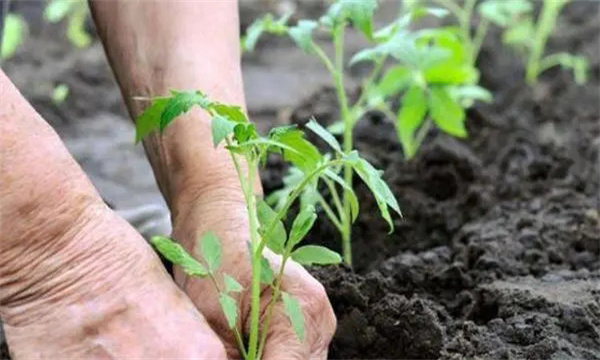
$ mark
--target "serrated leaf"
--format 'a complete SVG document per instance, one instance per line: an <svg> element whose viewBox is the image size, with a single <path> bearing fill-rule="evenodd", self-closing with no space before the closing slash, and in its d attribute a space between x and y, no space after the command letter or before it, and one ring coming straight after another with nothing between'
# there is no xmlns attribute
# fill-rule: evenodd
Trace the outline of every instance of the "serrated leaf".
<svg viewBox="0 0 600 360"><path fill-rule="evenodd" d="M388 69L379 82L375 87L373 91L379 96L385 99L387 97L395 95L409 86L413 79L412 76L412 71L408 67L404 66L396 66Z"/></svg>
<svg viewBox="0 0 600 360"><path fill-rule="evenodd" d="M427 104L426 95L420 87L416 86L412 86L403 97L401 106L398 113L396 121L396 126L399 138L404 150L406 158L411 159L416 152L416 145L414 141L414 136L415 132L424 121L427 110Z"/></svg>
<svg viewBox="0 0 600 360"><path fill-rule="evenodd" d="M0 59L5 59L13 56L20 45L24 40L27 29L27 24L21 16L9 13L5 18L4 31L0 31L3 35L0 39Z"/></svg>
<svg viewBox="0 0 600 360"><path fill-rule="evenodd" d="M330 133L317 122L314 117L307 123L306 127L312 131L322 139L333 149L337 152L342 152L341 146L334 136Z"/></svg>
<svg viewBox="0 0 600 360"><path fill-rule="evenodd" d="M474 82L477 77L476 69L466 64L462 65L456 65L452 63L448 63L428 68L425 70L424 75L425 80L430 84L442 84L457 85Z"/></svg>
<svg viewBox="0 0 600 360"><path fill-rule="evenodd" d="M147 135L155 129L159 127L161 115L170 100L167 98L156 98L152 100L151 105L145 109L143 113L137 117L136 122L136 143L140 141Z"/></svg>
<svg viewBox="0 0 600 360"><path fill-rule="evenodd" d="M229 135L232 134L235 126L235 124L230 121L226 118L220 115L217 115L212 118L211 124L211 128L213 144L215 148Z"/></svg>
<svg viewBox="0 0 600 360"><path fill-rule="evenodd" d="M229 328L232 329L236 326L238 314L238 308L237 303L234 298L229 295L224 293L219 293L219 302L221 306L223 312L226 318Z"/></svg>
<svg viewBox="0 0 600 360"><path fill-rule="evenodd" d="M255 125L252 123L237 123L233 130L234 135L234 139L239 143L237 144L243 144L251 140L254 140L258 138L258 134Z"/></svg>
<svg viewBox="0 0 600 360"><path fill-rule="evenodd" d="M377 7L377 0L362 0L358 1L354 0L340 0L342 11L347 18L352 22L355 27L365 35L368 39L372 39L373 16L374 12Z"/></svg>
<svg viewBox="0 0 600 360"><path fill-rule="evenodd" d="M274 279L274 274L269 262L263 255L261 258L261 269L260 280L262 284L268 285L272 284Z"/></svg>
<svg viewBox="0 0 600 360"><path fill-rule="evenodd" d="M305 173L307 173L316 168L322 159L322 156L316 147L306 140L302 131L298 130L289 130L284 132L272 134L272 139L276 141L280 142L293 149L295 151L284 150L284 160L289 161Z"/></svg>
<svg viewBox="0 0 600 360"><path fill-rule="evenodd" d="M354 191L350 185L346 183L344 179L339 176L329 169L326 169L323 174L328 178L334 181L342 187L344 191L344 193L348 193L348 197L350 205L351 214L352 222L354 222L358 216L359 212L359 204L358 199Z"/></svg>
<svg viewBox="0 0 600 360"><path fill-rule="evenodd" d="M282 292L282 299L285 313L290 321L291 325L301 343L304 341L304 336L305 332L304 327L304 317L298 300L286 292Z"/></svg>
<svg viewBox="0 0 600 360"><path fill-rule="evenodd" d="M313 43L312 36L312 32L318 25L316 21L308 20L300 20L297 25L289 29L289 36L293 39L300 49L307 53L312 52Z"/></svg>
<svg viewBox="0 0 600 360"><path fill-rule="evenodd" d="M287 234L284 225L280 220L276 220L276 224L273 230L270 234L264 234L270 225L276 218L277 214L264 200L260 200L257 205L257 212L261 233L265 238L267 247L277 254L282 254L284 249L284 245L287 238Z"/></svg>
<svg viewBox="0 0 600 360"><path fill-rule="evenodd" d="M189 275L201 277L207 276L208 272L205 267L189 254L185 250L182 246L168 238L161 236L155 236L150 240L153 247L168 260L174 264L181 266L184 272Z"/></svg>
<svg viewBox="0 0 600 360"><path fill-rule="evenodd" d="M390 214L388 210L388 206L402 216L399 206L393 194L381 177L380 172L376 169L368 162L364 159L360 158L353 163L353 167L357 173L369 188L373 194L375 198L382 217L386 220L390 228L391 233L393 230L393 223Z"/></svg>
<svg viewBox="0 0 600 360"><path fill-rule="evenodd" d="M224 274L224 280L225 290L227 293L232 292L239 292L243 291L243 286L232 277L226 274Z"/></svg>
<svg viewBox="0 0 600 360"><path fill-rule="evenodd" d="M195 105L205 108L211 103L201 91L186 91L180 92L176 91L172 91L172 95L169 99L160 117L160 130L163 131L170 122L180 115L189 111Z"/></svg>
<svg viewBox="0 0 600 360"><path fill-rule="evenodd" d="M216 114L220 115L233 122L240 123L245 123L249 121L247 117L243 111L240 106L230 105L219 103L213 103L210 105L210 109L213 110Z"/></svg>
<svg viewBox="0 0 600 360"><path fill-rule="evenodd" d="M322 246L312 245L308 245L297 248L292 254L292 259L300 264L309 266L317 264L318 265L325 265L338 264L342 262L342 257L338 253L331 250L327 248Z"/></svg>
<svg viewBox="0 0 600 360"><path fill-rule="evenodd" d="M300 211L294 220L291 228L288 242L288 246L292 248L301 241L303 240L306 235L310 230L314 224L317 217L316 212L314 206L306 206Z"/></svg>
<svg viewBox="0 0 600 360"><path fill-rule="evenodd" d="M206 231L202 236L200 240L200 251L208 266L209 271L212 273L219 269L221 262L222 253L221 248L221 244L219 239L215 233L211 231Z"/></svg>
<svg viewBox="0 0 600 360"><path fill-rule="evenodd" d="M451 135L462 138L467 136L467 132L465 126L465 111L448 93L446 89L442 87L434 87L430 89L429 103L430 115L438 127L445 132Z"/></svg>

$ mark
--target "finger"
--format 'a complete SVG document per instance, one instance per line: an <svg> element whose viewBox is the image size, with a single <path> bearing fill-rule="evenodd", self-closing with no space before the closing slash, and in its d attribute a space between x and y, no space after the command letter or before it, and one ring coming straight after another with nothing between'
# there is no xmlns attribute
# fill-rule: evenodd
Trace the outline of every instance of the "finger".
<svg viewBox="0 0 600 360"><path fill-rule="evenodd" d="M267 342L265 348L265 359L278 359L282 357L294 359L326 359L328 347L336 328L336 318L323 286L302 267L293 261L287 264L284 279L284 290L298 300L304 315L304 342L299 340L291 325L290 321L285 313L281 300L276 305L272 321L268 331Z"/></svg>

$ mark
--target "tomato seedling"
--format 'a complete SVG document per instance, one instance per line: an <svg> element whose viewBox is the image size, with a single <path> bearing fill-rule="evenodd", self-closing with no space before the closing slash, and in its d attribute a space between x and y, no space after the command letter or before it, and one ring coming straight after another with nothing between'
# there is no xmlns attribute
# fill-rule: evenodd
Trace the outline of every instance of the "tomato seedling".
<svg viewBox="0 0 600 360"><path fill-rule="evenodd" d="M319 20L299 20L296 25L288 25L289 14L277 20L269 14L250 25L241 45L247 52L253 49L262 33L290 36L303 51L320 59L331 75L336 91L341 119L328 128L332 132L342 136L342 151L348 154L353 148L352 132L355 125L368 111L380 111L393 121L406 158L412 158L434 123L445 133L460 137L467 136L464 124L466 108L472 105L475 100L491 101L491 94L477 85L478 73L470 61L470 54L460 37L453 31L446 29L429 29L411 32L408 27L414 20L429 14L442 17L449 13L443 9L422 6L414 2L404 8L399 17L379 30L374 31L373 18L378 3L374 0L341 0L332 4ZM346 63L344 58L345 32L349 24L362 33L371 45L355 54L349 62L350 66L360 62L372 62L372 72L364 79L361 95L351 104L344 85ZM350 195L345 189L341 197L336 188L326 183L329 190L331 206L321 195L306 194L305 199L321 206L341 234L344 259L347 264L352 264L351 244ZM284 181L285 187L269 198L272 203L282 204L303 171L292 169ZM313 38L315 32L324 33L333 44L335 55L331 59ZM346 163L340 170L346 184L352 188L352 167ZM402 105L397 110L394 106L394 100L403 95ZM386 68L390 62L395 66Z"/></svg>
<svg viewBox="0 0 600 360"><path fill-rule="evenodd" d="M533 14L534 4L531 0L484 0L476 7L481 17L473 36L471 29L471 23L477 0L465 0L462 4L455 0L430 0L451 12L457 20L460 34L470 53L471 61L474 65L477 58L490 24L494 24L502 29L504 43L517 49L526 60L526 81L531 84L535 83L540 74L553 67L560 66L573 71L575 80L578 84L586 83L588 63L584 56L561 52L544 57L545 48L548 38L553 31L559 14L562 9L570 0L543 0L540 14L536 21Z"/></svg>
<svg viewBox="0 0 600 360"><path fill-rule="evenodd" d="M244 343L241 331L245 327L238 323L239 308L233 294L243 290L242 285L229 275L219 272L221 264L221 245L217 235L212 232L203 233L195 252L202 255L203 261L199 261L173 240L160 236L154 237L151 242L161 254L191 276L210 279L219 292L218 299L228 324L234 334L241 355L247 360L261 359L275 303L282 300L287 317L301 342L304 337L304 319L298 301L281 289L284 269L290 259L304 265L318 265L335 264L341 262L340 255L322 246L300 244L312 227L317 217L314 206L303 203L289 230L283 225L290 208L310 188L315 191L320 182L336 184L347 191L350 207L350 221L354 221L358 215L359 207L357 198L349 184L335 173L339 167L346 166L359 175L372 191L384 219L393 227L391 216L388 208L400 213L397 202L378 171L355 151L346 152L333 136L313 119L306 127L323 139L334 151L334 156L325 156L304 137L304 133L294 126L285 126L272 129L267 136L260 136L251 122L239 107L213 101L200 91L173 91L170 96L153 98L151 104L136 120L136 141L140 140L154 129L164 130L175 118L196 106L204 110L211 118L212 139L215 147L224 145L229 152L242 188L249 220L249 241L248 248L252 271L250 287L251 296L248 343ZM297 182L279 209L275 210L253 193L257 165L264 163L269 153L281 154L284 160L292 164L301 171ZM272 294L261 321L260 297L264 286L272 287ZM279 269L274 272L264 254L266 247L281 257ZM249 171L243 171L242 162L246 164Z"/></svg>

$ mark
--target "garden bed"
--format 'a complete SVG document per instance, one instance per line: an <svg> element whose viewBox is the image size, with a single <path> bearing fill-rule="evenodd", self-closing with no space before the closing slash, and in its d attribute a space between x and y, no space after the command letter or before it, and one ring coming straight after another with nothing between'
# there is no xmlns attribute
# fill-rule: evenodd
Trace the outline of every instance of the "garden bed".
<svg viewBox="0 0 600 360"><path fill-rule="evenodd" d="M530 88L524 84L522 63L490 35L479 60L483 85L496 95L492 105L478 105L468 111L469 138L461 141L432 131L414 160L405 162L392 125L381 114L371 113L357 125L354 143L363 156L383 171L405 215L395 220L396 231L388 236L386 223L378 217L375 201L362 185L357 186L361 212L353 232L354 272L345 267L313 269L313 273L324 283L338 318L338 329L330 350L330 358L521 359L600 359L600 163L600 5L582 0L568 7L561 21L560 32L549 47L585 53L591 63L590 80L586 86L577 86L568 73L555 69L545 74L538 85ZM65 46L39 44L45 48L30 46L18 55L21 60L30 58L35 60L7 63L8 74L19 79L25 94L62 135L69 134L69 122L103 113L114 121L127 121L98 45L80 54L59 54ZM292 108L285 120L303 125L313 115L324 124L337 119L334 89L324 87ZM55 108L32 84L36 74L22 74L36 68L36 61L64 56L74 69L60 69L60 62L44 67L42 79L66 81L75 92L65 107ZM310 241L339 249L338 234L323 215L310 234ZM262 174L266 193L281 185L282 166L274 158ZM272 123L281 122L281 116L255 108L256 117ZM277 41L265 45L260 51L291 45ZM0 350L1 360L9 355Z"/></svg>

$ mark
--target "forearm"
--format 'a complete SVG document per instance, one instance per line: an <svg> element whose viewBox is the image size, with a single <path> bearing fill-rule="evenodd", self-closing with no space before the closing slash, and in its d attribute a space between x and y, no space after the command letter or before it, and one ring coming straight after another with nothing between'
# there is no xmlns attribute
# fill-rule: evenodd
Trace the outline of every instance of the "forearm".
<svg viewBox="0 0 600 360"><path fill-rule="evenodd" d="M154 1L150 2L130 0L126 1L92 1L91 5L95 21L131 115L134 119L149 103L135 100L135 96L151 97L167 94L170 89L201 90L212 98L223 102L244 105L244 100L240 61L237 1ZM176 212L206 191L211 191L213 187L235 188L239 186L228 153L222 148L214 149L211 141L210 118L196 109L171 124L162 136L154 132L144 144L160 188L172 210ZM181 189L194 189L191 195Z"/></svg>

